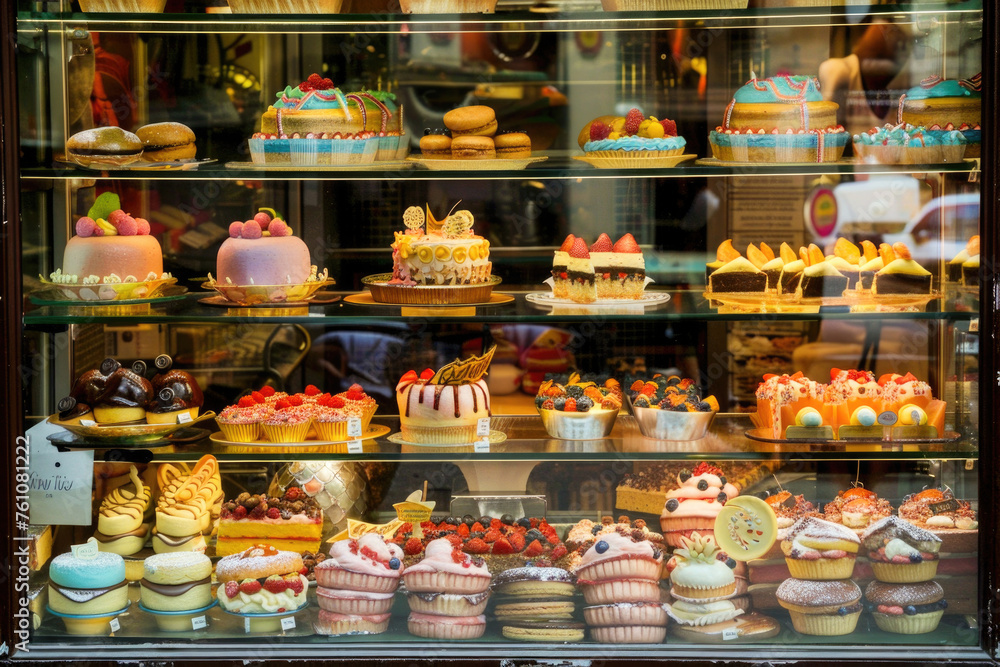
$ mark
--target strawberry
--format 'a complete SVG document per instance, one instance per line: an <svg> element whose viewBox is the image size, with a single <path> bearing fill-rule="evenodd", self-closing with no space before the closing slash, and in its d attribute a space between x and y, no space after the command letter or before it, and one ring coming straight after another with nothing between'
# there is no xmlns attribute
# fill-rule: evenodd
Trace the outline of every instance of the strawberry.
<svg viewBox="0 0 1000 667"><path fill-rule="evenodd" d="M590 256L588 251L586 242L578 236L574 241L573 245L569 251L569 255L574 258L581 259L589 259Z"/></svg>
<svg viewBox="0 0 1000 667"><path fill-rule="evenodd" d="M676 124L673 120L667 119L663 119L659 121L659 122L663 128L665 137L677 136L677 131Z"/></svg>
<svg viewBox="0 0 1000 667"><path fill-rule="evenodd" d="M255 402L251 396L245 396L240 398L238 403L238 407L243 408L251 408L255 406Z"/></svg>
<svg viewBox="0 0 1000 667"><path fill-rule="evenodd" d="M423 549L423 545L420 539L414 538L409 538L406 542L403 548L405 555L418 555Z"/></svg>
<svg viewBox="0 0 1000 667"><path fill-rule="evenodd" d="M458 525L457 531L458 535L464 538L468 538L470 533L469 527L465 523Z"/></svg>
<svg viewBox="0 0 1000 667"><path fill-rule="evenodd" d="M606 139L609 135L611 131L610 126L600 121L596 121L591 124L589 136L591 141L597 141Z"/></svg>
<svg viewBox="0 0 1000 667"><path fill-rule="evenodd" d="M462 537L456 534L450 534L444 537L457 549L460 549L463 543Z"/></svg>
<svg viewBox="0 0 1000 667"><path fill-rule="evenodd" d="M551 534L553 535L547 535L546 538L549 543L549 544L554 545L558 544L560 541L557 535L555 534Z"/></svg>
<svg viewBox="0 0 1000 667"><path fill-rule="evenodd" d="M474 522L470 529L470 532L479 532L481 533L486 531L485 527L481 523L477 521L478 522Z"/></svg>
<svg viewBox="0 0 1000 667"><path fill-rule="evenodd" d="M533 517L529 519L530 526L533 528L537 528L540 524L540 522L538 518Z"/></svg>
<svg viewBox="0 0 1000 667"><path fill-rule="evenodd" d="M287 402L292 406L299 406L303 405L303 398L298 395L293 395L288 397Z"/></svg>
<svg viewBox="0 0 1000 667"><path fill-rule="evenodd" d="M352 388L345 393L346 400L357 401L361 401L364 399L364 395L363 391L357 390Z"/></svg>
<svg viewBox="0 0 1000 667"><path fill-rule="evenodd" d="M610 239L606 233L602 233L594 244L590 248L590 253L599 252L612 252L613 245Z"/></svg>
<svg viewBox="0 0 1000 667"><path fill-rule="evenodd" d="M266 400L264 396L261 392L257 391L253 391L250 396L256 404L262 404L266 402Z"/></svg>
<svg viewBox="0 0 1000 667"><path fill-rule="evenodd" d="M563 410L566 412L576 412L577 410L576 400L572 398L568 398L565 402Z"/></svg>
<svg viewBox="0 0 1000 667"><path fill-rule="evenodd" d="M492 518L490 522L490 529L501 530L503 525L499 518Z"/></svg>
<svg viewBox="0 0 1000 667"><path fill-rule="evenodd" d="M561 558L567 554L567 549L564 544L560 542L553 549L550 557L554 560Z"/></svg>
<svg viewBox="0 0 1000 667"><path fill-rule="evenodd" d="M328 407L334 408L336 409L343 408L346 404L345 400L339 396L331 396L328 402Z"/></svg>
<svg viewBox="0 0 1000 667"><path fill-rule="evenodd" d="M720 477L724 476L722 470L716 466L703 460L696 465L692 472L692 476L695 477L706 474L711 474Z"/></svg>
<svg viewBox="0 0 1000 667"><path fill-rule="evenodd" d="M397 530L397 535L411 533L413 530L413 524L409 522L404 522Z"/></svg>
<svg viewBox="0 0 1000 667"><path fill-rule="evenodd" d="M354 392L363 393L363 388L360 384L356 383L354 383L349 387L348 391L350 392Z"/></svg>
<svg viewBox="0 0 1000 667"><path fill-rule="evenodd" d="M272 507L268 509L266 514L267 518L271 519L276 520L281 518L281 510L276 507Z"/></svg>
<svg viewBox="0 0 1000 667"><path fill-rule="evenodd" d="M226 597L231 599L237 596L239 592L240 588L238 582L234 581L230 581L225 583L225 593Z"/></svg>
<svg viewBox="0 0 1000 667"><path fill-rule="evenodd" d="M248 595L252 595L258 593L262 587L260 582L256 580L246 580L239 584L239 591Z"/></svg>
<svg viewBox="0 0 1000 667"><path fill-rule="evenodd" d="M487 531L483 539L489 543L497 542L496 541L502 538L498 529L491 529Z"/></svg>
<svg viewBox="0 0 1000 667"><path fill-rule="evenodd" d="M304 393L308 396L316 396L322 393L315 385L310 384L305 388Z"/></svg>
<svg viewBox="0 0 1000 667"><path fill-rule="evenodd" d="M522 552L525 548L525 539L523 534L517 532L513 532L507 539L516 552Z"/></svg>
<svg viewBox="0 0 1000 667"><path fill-rule="evenodd" d="M410 370L405 373L402 377L399 382L402 383L404 382L411 383L415 382L419 377L415 370Z"/></svg>
<svg viewBox="0 0 1000 667"><path fill-rule="evenodd" d="M529 558L533 558L543 553L544 549L537 539L531 542L524 551L524 555Z"/></svg>
<svg viewBox="0 0 1000 667"><path fill-rule="evenodd" d="M291 407L291 404L287 398L281 398L276 401L274 405L276 410L282 410Z"/></svg>
<svg viewBox="0 0 1000 667"><path fill-rule="evenodd" d="M270 386L265 386L260 389L260 393L266 398L271 396L275 394L275 389Z"/></svg>
<svg viewBox="0 0 1000 667"><path fill-rule="evenodd" d="M626 115L624 127L624 132L631 136L637 134L640 125L644 118L642 112L636 108L632 108Z"/></svg>
<svg viewBox="0 0 1000 667"><path fill-rule="evenodd" d="M425 521L420 523L420 527L424 530L428 530L436 528L436 523L429 521Z"/></svg>
<svg viewBox="0 0 1000 667"><path fill-rule="evenodd" d="M263 588L269 592L276 594L283 593L288 587L287 582L277 575L271 575L264 581Z"/></svg>
<svg viewBox="0 0 1000 667"><path fill-rule="evenodd" d="M466 558L465 554L461 551L460 546L453 549L451 556L453 561L457 564L464 564Z"/></svg>
<svg viewBox="0 0 1000 667"><path fill-rule="evenodd" d="M613 245L613 252L620 253L641 253L641 250L634 238L630 233L626 233Z"/></svg>
<svg viewBox="0 0 1000 667"><path fill-rule="evenodd" d="M471 554L483 554L489 552L489 546L482 538L473 538L464 545L464 551Z"/></svg>
<svg viewBox="0 0 1000 667"><path fill-rule="evenodd" d="M576 237L573 234L569 234L566 238L562 244L559 249L562 252L566 252L568 253L573 244Z"/></svg>
<svg viewBox="0 0 1000 667"><path fill-rule="evenodd" d="M300 595L304 589L301 579L297 577L293 579L290 579L286 581L288 589L292 590L294 595Z"/></svg>
<svg viewBox="0 0 1000 667"><path fill-rule="evenodd" d="M425 380L430 380L436 374L433 370L428 368L423 371L420 375L420 379Z"/></svg>
<svg viewBox="0 0 1000 667"><path fill-rule="evenodd" d="M491 552L496 555L505 555L515 553L514 549L508 540L504 538L501 538L495 542L492 547Z"/></svg>

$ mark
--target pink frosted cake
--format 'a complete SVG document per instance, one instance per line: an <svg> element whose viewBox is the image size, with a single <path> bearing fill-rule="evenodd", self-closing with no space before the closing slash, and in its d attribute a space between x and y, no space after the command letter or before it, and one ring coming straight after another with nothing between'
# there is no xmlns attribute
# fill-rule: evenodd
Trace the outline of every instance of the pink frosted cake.
<svg viewBox="0 0 1000 667"><path fill-rule="evenodd" d="M439 639L472 639L480 637L485 629L485 615L472 613L481 610L481 606L456 604L471 596L486 594L491 584L491 575L483 559L465 553L446 538L439 538L427 543L422 560L406 568L403 578L411 608L407 621L408 631L416 636ZM424 593L438 594L443 604L433 606L433 613L417 612L415 603L420 601L419 595ZM479 603L485 603L485 599L476 598Z"/></svg>
<svg viewBox="0 0 1000 667"><path fill-rule="evenodd" d="M395 544L386 544L380 535L370 532L358 539L351 539L335 542L331 548L330 556L316 567L314 571L319 586L328 589L340 589L378 593L390 593L395 591L403 571L402 563L403 551ZM350 611L346 609L330 609L342 613ZM372 613L376 610L367 610L358 611Z"/></svg>
<svg viewBox="0 0 1000 667"><path fill-rule="evenodd" d="M315 271L315 267L311 266L308 248L300 238L292 236L291 230L285 222L279 218L272 219L267 213L260 212L251 221L230 223L230 237L222 244L217 257L217 282L236 285L279 285L304 283Z"/></svg>
<svg viewBox="0 0 1000 667"><path fill-rule="evenodd" d="M719 467L701 461L692 472L682 471L678 476L679 487L666 492L666 501L660 519L661 528L667 545L679 548L683 546L682 537L690 537L695 532L709 535L713 533L716 518L727 501L739 495L739 490L733 485L729 483Z"/></svg>

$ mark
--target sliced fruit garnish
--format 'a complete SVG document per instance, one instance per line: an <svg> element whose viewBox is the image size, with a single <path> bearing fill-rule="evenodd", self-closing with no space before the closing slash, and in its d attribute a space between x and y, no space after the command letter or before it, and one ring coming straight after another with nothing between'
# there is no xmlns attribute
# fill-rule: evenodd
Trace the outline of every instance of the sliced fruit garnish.
<svg viewBox="0 0 1000 667"><path fill-rule="evenodd" d="M747 259L757 267L759 270L768 260L764 253L752 244L749 244L747 248Z"/></svg>
<svg viewBox="0 0 1000 667"><path fill-rule="evenodd" d="M794 250L785 242L782 243L779 249L779 255L783 262L787 264L794 261L798 258Z"/></svg>
<svg viewBox="0 0 1000 667"><path fill-rule="evenodd" d="M815 244L810 244L808 248L808 255L810 259L810 265L818 264L821 262L825 261L826 258L822 250Z"/></svg>
<svg viewBox="0 0 1000 667"><path fill-rule="evenodd" d="M863 255L865 262L871 261L879 256L877 248L874 243L868 240L864 240L861 242Z"/></svg>
<svg viewBox="0 0 1000 667"><path fill-rule="evenodd" d="M883 259L883 264L887 266L890 262L895 260L896 258L893 248L889 244L883 243L879 245L879 256Z"/></svg>
<svg viewBox="0 0 1000 667"><path fill-rule="evenodd" d="M861 257L861 251L857 246L846 238L841 237L836 240L834 251L835 256L840 257L853 264L857 264Z"/></svg>
<svg viewBox="0 0 1000 667"><path fill-rule="evenodd" d="M727 239L717 248L717 260L724 263L731 261L741 256L739 252L733 246L732 239Z"/></svg>

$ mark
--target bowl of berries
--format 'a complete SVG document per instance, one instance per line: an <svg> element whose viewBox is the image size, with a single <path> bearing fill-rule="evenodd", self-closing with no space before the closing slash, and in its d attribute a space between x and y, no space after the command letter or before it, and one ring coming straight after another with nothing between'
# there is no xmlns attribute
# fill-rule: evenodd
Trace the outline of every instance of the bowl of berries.
<svg viewBox="0 0 1000 667"><path fill-rule="evenodd" d="M701 397L698 388L691 379L657 374L649 381L637 380L629 387L628 398L630 408L643 437L660 440L685 441L697 440L705 437L719 408L718 403L714 396Z"/></svg>
<svg viewBox="0 0 1000 667"><path fill-rule="evenodd" d="M554 438L572 440L589 440L609 437L622 405L623 396L619 383L613 379L608 379L602 386L592 381L583 381L579 373L572 373L564 384L554 380L546 380L540 387L535 403L547 433Z"/></svg>

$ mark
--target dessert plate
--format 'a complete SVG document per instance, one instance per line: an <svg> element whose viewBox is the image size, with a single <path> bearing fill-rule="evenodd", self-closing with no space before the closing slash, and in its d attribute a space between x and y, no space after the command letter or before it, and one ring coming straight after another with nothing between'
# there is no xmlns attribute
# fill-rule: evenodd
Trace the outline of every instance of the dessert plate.
<svg viewBox="0 0 1000 667"><path fill-rule="evenodd" d="M492 275L488 283L468 285L417 286L389 285L388 281L393 277L391 273L370 275L362 279L362 284L370 290L372 299L376 302L391 305L448 306L489 303L493 288L501 283L500 276Z"/></svg>
<svg viewBox="0 0 1000 667"><path fill-rule="evenodd" d="M375 301L371 293L360 293L349 295L344 297L345 302L358 305L375 306L394 306L398 304L386 303ZM492 293L488 301L477 303L464 303L459 305L474 306L490 306L508 303L514 301L514 296L509 294L501 293ZM443 306L446 304L433 304L436 306Z"/></svg>
<svg viewBox="0 0 1000 667"><path fill-rule="evenodd" d="M423 158L419 156L409 156L408 161L432 170L449 171L500 171L525 169L528 165L545 161L549 156L535 156L528 158L494 159L485 159L481 160L471 159L437 159Z"/></svg>
<svg viewBox="0 0 1000 667"><path fill-rule="evenodd" d="M640 299L602 299L589 303L580 303L564 298L557 298L550 292L532 292L525 296L526 301L541 306L564 306L587 307L624 306L640 305L647 307L667 303L671 297L669 293L663 292L645 292Z"/></svg>
<svg viewBox="0 0 1000 667"><path fill-rule="evenodd" d="M718 293L706 291L702 294L711 307L731 308L744 312L817 312L820 307L842 307L850 308L851 312L893 312L923 310L930 302L943 296L940 292L912 295L874 295L870 293L848 294L836 297L799 298L793 295L778 296L774 293Z"/></svg>
<svg viewBox="0 0 1000 667"><path fill-rule="evenodd" d="M186 286L169 285L159 289L155 296L135 299L119 299L108 301L82 301L78 299L68 299L58 288L51 288L40 290L30 295L29 299L32 304L43 306L69 306L136 305L174 301L183 299L188 290Z"/></svg>
<svg viewBox="0 0 1000 667"><path fill-rule="evenodd" d="M379 438L389 433L391 429L387 426L378 424L370 423L368 429L356 438L347 438L343 440L327 440L309 439L300 443L275 443L268 441L260 440L252 442L239 442L226 440L221 431L213 433L210 437L211 441L221 445L251 447L293 447L291 448L341 444L354 440L365 440Z"/></svg>
<svg viewBox="0 0 1000 667"><path fill-rule="evenodd" d="M846 445L882 445L886 446L899 445L944 444L958 441L962 437L959 433L951 431L945 431L943 437L919 439L915 438L897 439L890 440L853 438L849 439L811 439L807 438L779 439L771 437L772 432L770 428L747 429L744 434L748 439L769 444L781 444L788 443L837 446Z"/></svg>
<svg viewBox="0 0 1000 667"><path fill-rule="evenodd" d="M266 302L247 304L242 304L230 301L223 296L219 295L201 298L197 301L202 304L216 307L235 308L267 308L296 307L310 305L326 305L340 300L340 296L333 295L329 296L322 296L330 293L324 293L316 292L308 301L284 302Z"/></svg>
<svg viewBox="0 0 1000 667"><path fill-rule="evenodd" d="M218 605L218 600L214 598L210 604L197 609L176 611L165 611L149 609L140 601L137 607L142 611L155 617L158 628L163 631L172 632L195 631L191 621L196 617L203 615L212 608ZM208 626L203 622L202 627Z"/></svg>
<svg viewBox="0 0 1000 667"><path fill-rule="evenodd" d="M39 275L41 283L45 286L44 293L52 292L63 297L67 301L71 301L76 305L90 304L101 305L116 302L126 301L137 303L145 299L153 299L166 287L174 285L178 280L174 277L145 281L113 283L81 284L55 283Z"/></svg>
<svg viewBox="0 0 1000 667"><path fill-rule="evenodd" d="M450 448L472 447L476 442L464 443L447 444L433 443L416 443L404 439L401 433L395 433L386 438L391 442L402 445L417 447ZM490 444L497 444L505 442L507 438L506 433L496 430L491 430L489 437Z"/></svg>
<svg viewBox="0 0 1000 667"><path fill-rule="evenodd" d="M64 620L67 633L73 635L107 635L113 632L109 626L111 620L127 612L132 602L130 602L124 608L111 612L82 615L68 614L55 611L46 603L45 608L46 612Z"/></svg>
<svg viewBox="0 0 1000 667"><path fill-rule="evenodd" d="M201 440L209 435L210 431L200 428L189 428L175 431L162 438L154 440L141 440L135 443L145 449L161 448L192 443ZM47 440L58 446L65 447L94 448L96 444L103 447L109 443L96 443L86 438L67 431L57 431L46 436ZM125 442L115 442L111 447L116 448L125 447L133 443Z"/></svg>
<svg viewBox="0 0 1000 667"><path fill-rule="evenodd" d="M307 302L320 288L335 284L334 279L322 274L318 279L297 284L275 285L236 285L220 283L210 278L201 285L205 289L213 289L221 294L229 302L228 306L244 306L286 304L292 305Z"/></svg>
<svg viewBox="0 0 1000 667"><path fill-rule="evenodd" d="M281 165L249 162L229 162L225 164L226 169L243 170L272 171L295 171L299 172L306 171L328 171L332 172L343 171L394 171L410 169L413 165L405 160L387 160L363 164L323 165L314 165L306 166L302 165L282 164Z"/></svg>
<svg viewBox="0 0 1000 667"><path fill-rule="evenodd" d="M284 633L281 620L286 617L294 615L303 610L308 606L308 600L299 607L293 610L279 612L263 613L244 613L231 611L223 607L221 610L230 615L242 618L244 619L244 628L247 633L253 632ZM310 630L312 626L308 626Z"/></svg>
<svg viewBox="0 0 1000 667"><path fill-rule="evenodd" d="M216 158L204 158L173 161L151 162L140 160L123 165L88 165L79 163L74 160L56 160L65 164L70 164L91 171L101 172L108 171L143 171L152 170L163 171L196 170L200 166L217 162Z"/></svg>
<svg viewBox="0 0 1000 667"><path fill-rule="evenodd" d="M699 156L692 154L683 154L674 156L660 157L631 157L627 156L617 157L607 157L573 156L573 159L587 163L597 168L604 169L629 168L670 168L687 161L695 159Z"/></svg>
<svg viewBox="0 0 1000 667"><path fill-rule="evenodd" d="M122 444L145 443L162 439L178 430L189 427L195 424L215 417L216 413L208 411L189 422L172 424L146 424L93 426L64 422L59 420L58 414L51 415L47 421L52 424L64 428L74 434L92 443L111 444Z"/></svg>

